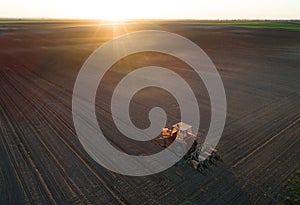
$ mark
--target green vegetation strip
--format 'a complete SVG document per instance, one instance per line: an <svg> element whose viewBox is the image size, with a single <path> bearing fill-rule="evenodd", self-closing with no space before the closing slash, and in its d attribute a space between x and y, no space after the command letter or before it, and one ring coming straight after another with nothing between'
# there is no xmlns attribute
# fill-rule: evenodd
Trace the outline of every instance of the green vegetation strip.
<svg viewBox="0 0 300 205"><path fill-rule="evenodd" d="M277 205L299 205L300 203L300 170L297 171L297 172L290 177L287 181L287 183L285 187L286 189L286 194L283 198L283 202Z"/></svg>
<svg viewBox="0 0 300 205"><path fill-rule="evenodd" d="M297 20L291 21L196 21L190 20L192 21L186 20L188 21L169 21L171 22L175 24L175 23L184 24L190 24L208 26L216 26L237 27L248 28L265 29L279 30L286 31L300 31L300 21L295 21ZM167 21L164 22L167 23Z"/></svg>
<svg viewBox="0 0 300 205"><path fill-rule="evenodd" d="M292 22L216 22L218 23L213 23L210 25L221 26L232 26L236 27L253 28L257 28L268 29L279 30L298 31L300 31L300 23Z"/></svg>

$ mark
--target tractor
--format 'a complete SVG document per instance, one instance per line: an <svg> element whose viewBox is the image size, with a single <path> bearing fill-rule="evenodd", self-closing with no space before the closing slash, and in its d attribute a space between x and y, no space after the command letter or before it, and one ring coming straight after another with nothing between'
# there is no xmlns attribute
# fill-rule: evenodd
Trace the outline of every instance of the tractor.
<svg viewBox="0 0 300 205"><path fill-rule="evenodd" d="M199 143L197 137L193 133L192 126L182 122L180 122L173 125L172 128L163 128L161 134L162 136L158 138L160 145L165 148L169 146L172 143L177 143L175 151L179 154L183 152L186 153L180 161L175 164L180 165L189 164L193 166L197 170L202 172L206 168L207 168L213 164L218 160L220 160L221 156L219 151L211 146L204 144ZM187 151L187 144L192 144L191 148Z"/></svg>

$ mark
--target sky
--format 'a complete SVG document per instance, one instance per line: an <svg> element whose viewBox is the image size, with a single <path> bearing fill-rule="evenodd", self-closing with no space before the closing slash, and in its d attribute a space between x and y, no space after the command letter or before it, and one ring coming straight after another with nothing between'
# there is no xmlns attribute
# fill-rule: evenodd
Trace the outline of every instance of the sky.
<svg viewBox="0 0 300 205"><path fill-rule="evenodd" d="M300 0L86 0L82 1L70 0L0 0L0 18L63 18L86 19L124 20L125 19L300 19Z"/></svg>

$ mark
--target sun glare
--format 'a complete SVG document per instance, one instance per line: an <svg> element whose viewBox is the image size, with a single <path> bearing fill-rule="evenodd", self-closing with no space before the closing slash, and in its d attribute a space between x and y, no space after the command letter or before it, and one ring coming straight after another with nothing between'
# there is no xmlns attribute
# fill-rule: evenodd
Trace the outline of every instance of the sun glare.
<svg viewBox="0 0 300 205"><path fill-rule="evenodd" d="M92 6L93 4L93 11L89 10L86 11L88 12L83 14L86 16L92 15L91 18L95 18L113 23L121 23L132 16L133 15L137 12L133 6L127 2L127 4L126 5L126 1L120 1L114 0L106 1L106 2L95 0L90 1L90 2ZM136 2L138 1L134 0L133 3L138 3Z"/></svg>
<svg viewBox="0 0 300 205"><path fill-rule="evenodd" d="M8 0L1 1L0 14L2 18L39 18L72 19L93 19L108 20L116 22L121 22L125 20L138 19L299 19L300 0L273 1L270 5L271 0L262 0L258 5L256 1L250 0L238 1L234 0L218 1L209 1L191 0L187 1L177 0L153 0L149 1L133 0L88 0L82 1L60 0Z"/></svg>
<svg viewBox="0 0 300 205"><path fill-rule="evenodd" d="M116 13L118 12L112 12L114 13L109 14L111 13L108 13L103 16L97 17L102 20L107 21L114 23L120 23L126 20L126 17L122 15L121 14L120 12Z"/></svg>

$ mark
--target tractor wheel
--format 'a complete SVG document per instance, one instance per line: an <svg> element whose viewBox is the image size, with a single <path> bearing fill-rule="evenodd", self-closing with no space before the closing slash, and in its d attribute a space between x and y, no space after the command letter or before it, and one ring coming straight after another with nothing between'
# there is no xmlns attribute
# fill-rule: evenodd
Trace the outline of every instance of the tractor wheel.
<svg viewBox="0 0 300 205"><path fill-rule="evenodd" d="M217 152L215 155L215 159L218 160L222 159L221 158L221 156L220 152Z"/></svg>
<svg viewBox="0 0 300 205"><path fill-rule="evenodd" d="M209 168L210 164L208 159L206 159L205 161L204 159L203 165L205 168Z"/></svg>
<svg viewBox="0 0 300 205"><path fill-rule="evenodd" d="M175 153L179 156L184 156L185 155L187 151L186 146L180 143L178 143L174 142L176 143L175 146Z"/></svg>
<svg viewBox="0 0 300 205"><path fill-rule="evenodd" d="M204 168L202 164L200 162L197 168L198 171L203 172L204 170Z"/></svg>
<svg viewBox="0 0 300 205"><path fill-rule="evenodd" d="M159 141L159 145L162 147L166 147L166 145L165 140L161 139Z"/></svg>
<svg viewBox="0 0 300 205"><path fill-rule="evenodd" d="M210 156L210 160L209 160L211 164L214 164L216 162L216 158L212 156L211 158Z"/></svg>

